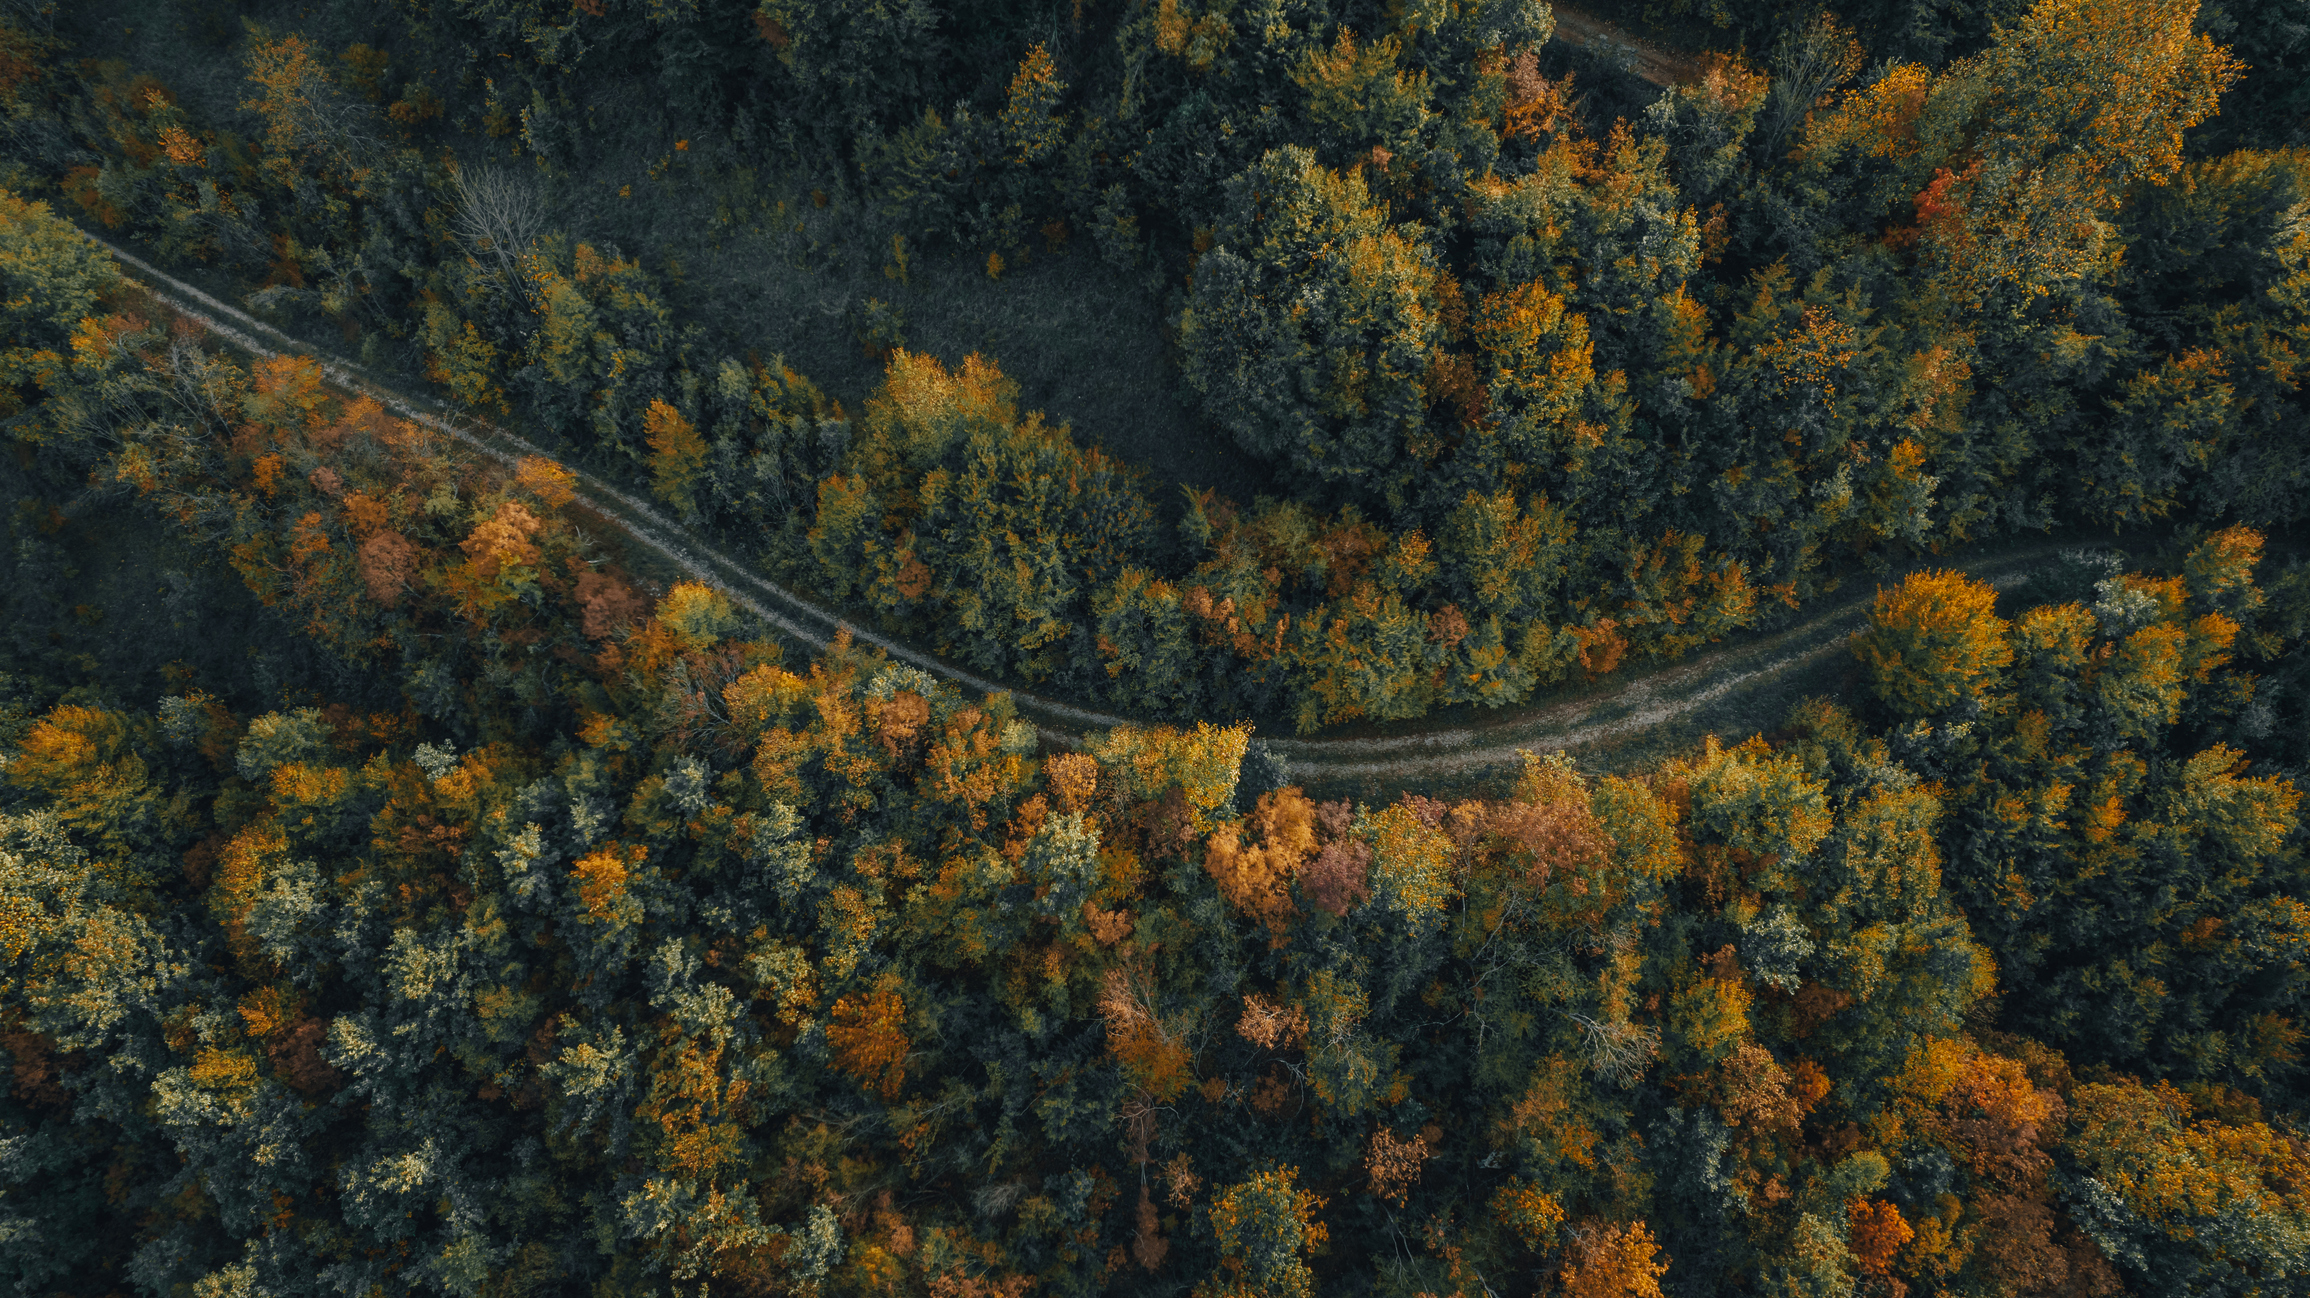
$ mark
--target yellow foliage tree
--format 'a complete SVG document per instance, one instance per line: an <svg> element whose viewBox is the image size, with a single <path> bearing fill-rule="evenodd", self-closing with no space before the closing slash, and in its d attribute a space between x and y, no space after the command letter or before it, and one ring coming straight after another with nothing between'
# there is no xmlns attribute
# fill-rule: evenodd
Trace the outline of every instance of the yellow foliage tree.
<svg viewBox="0 0 2310 1298"><path fill-rule="evenodd" d="M1452 867L1456 845L1443 829L1422 819L1408 803L1398 802L1370 818L1373 859L1370 879L1376 903L1402 916L1415 931L1431 930L1441 922L1445 910L1457 893Z"/></svg>
<svg viewBox="0 0 2310 1298"><path fill-rule="evenodd" d="M2123 1076L2106 1084L2082 1085L2074 1091L2076 1134L2068 1145L2095 1180L2136 1215L2135 1234L2206 1254L2218 1270L2250 1268L2270 1238L2296 1238L2310 1214L2310 1165L2299 1142L2259 1121L2232 1124L2195 1116L2190 1099L2164 1080L2145 1085ZM2233 1238L2258 1241L2240 1247L2226 1243Z"/></svg>
<svg viewBox="0 0 2310 1298"><path fill-rule="evenodd" d="M1328 1243L1328 1228L1312 1216L1326 1201L1296 1186L1297 1168L1276 1167L1218 1191L1208 1212L1221 1254L1220 1269L1194 1290L1196 1298L1306 1298L1314 1292L1314 1277L1302 1254Z"/></svg>
<svg viewBox="0 0 2310 1298"><path fill-rule="evenodd" d="M639 916L639 906L627 893L631 870L639 866L647 856L646 845L612 843L583 857L573 864L572 876L577 886L580 901L591 920L607 923L629 922Z"/></svg>
<svg viewBox="0 0 2310 1298"><path fill-rule="evenodd" d="M558 509L575 499L574 475L558 463L539 457L521 457L516 465L515 482L548 509Z"/></svg>
<svg viewBox="0 0 2310 1298"><path fill-rule="evenodd" d="M295 33L274 41L260 33L249 48L247 79L258 88L258 96L241 105L265 121L264 165L283 185L294 186L301 175L329 175L341 181L358 180L356 152L362 138L359 119L336 90L325 52Z"/></svg>
<svg viewBox="0 0 2310 1298"><path fill-rule="evenodd" d="M48 796L66 824L101 840L132 843L140 832L156 828L161 805L144 759L136 751L130 719L119 712L64 704L33 725L19 741L20 751L4 772L7 781L19 787Z"/></svg>
<svg viewBox="0 0 2310 1298"><path fill-rule="evenodd" d="M1667 1263L1656 1260L1657 1245L1646 1223L1641 1221L1625 1225L1590 1223L1575 1230L1565 1265L1559 1275L1567 1298L1661 1298L1658 1278L1667 1271Z"/></svg>
<svg viewBox="0 0 2310 1298"><path fill-rule="evenodd" d="M1037 163L1056 149L1062 139L1063 123L1053 111L1067 88L1057 75L1056 64L1040 42L1027 52L1011 81L1000 124L1005 141L1021 164Z"/></svg>
<svg viewBox="0 0 2310 1298"><path fill-rule="evenodd" d="M1158 801L1173 787L1180 789L1193 828L1199 833L1209 831L1217 812L1232 799L1242 759L1251 734L1248 724L1221 728L1200 721L1192 731L1166 727L1119 726L1089 745L1091 753L1125 798L1137 802Z"/></svg>
<svg viewBox="0 0 2310 1298"><path fill-rule="evenodd" d="M1991 587L1955 571L1913 572L1898 587L1878 590L1870 629L1854 646L1878 696L1902 717L1919 717L1941 712L1967 697L1978 697L2013 660L2007 623L1994 613L1995 593Z"/></svg>
<svg viewBox="0 0 2310 1298"><path fill-rule="evenodd" d="M1331 136L1344 142L1377 147L1390 156L1413 140L1430 115L1426 74L1401 68L1407 44L1399 34L1358 45L1354 32L1342 26L1331 49L1311 48L1291 75L1308 96L1307 114Z"/></svg>
<svg viewBox="0 0 2310 1298"><path fill-rule="evenodd" d="M1514 1233L1529 1249L1538 1250L1551 1238L1564 1219L1563 1210L1555 1198L1520 1178L1512 1177L1497 1190L1491 1202L1495 1219Z"/></svg>
<svg viewBox="0 0 2310 1298"><path fill-rule="evenodd" d="M511 407L497 381L498 347L482 336L471 321L462 319L445 304L433 303L425 306L422 336L426 349L426 377L445 386L462 403L475 410L495 409L502 414Z"/></svg>
<svg viewBox="0 0 2310 1298"><path fill-rule="evenodd" d="M695 488L707 454L707 446L690 421L662 399L653 399L645 412L643 422L650 458L654 494L689 518L697 514Z"/></svg>
<svg viewBox="0 0 2310 1298"><path fill-rule="evenodd" d="M2240 74L2241 64L2195 28L2198 0L2038 0L1991 49L1944 75L1966 95L1981 95L1971 124L1975 155L1943 191L1949 218L1925 224L1930 266L1950 305L1963 309L1998 291L2027 301L2090 272L2103 258L2110 227L2104 219L2129 183L2161 185L2180 168L2182 135L2215 112L2220 93Z"/></svg>

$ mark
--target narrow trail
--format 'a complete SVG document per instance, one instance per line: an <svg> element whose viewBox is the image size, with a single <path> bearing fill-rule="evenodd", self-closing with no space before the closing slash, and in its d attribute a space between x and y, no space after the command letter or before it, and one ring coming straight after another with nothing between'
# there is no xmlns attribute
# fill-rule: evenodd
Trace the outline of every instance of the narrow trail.
<svg viewBox="0 0 2310 1298"><path fill-rule="evenodd" d="M1839 653L1865 622L1869 591L1857 591L1781 632L1626 676L1597 692L1508 710L1477 722L1429 724L1392 736L1265 740L1287 764L1294 782L1326 786L1463 779L1518 764L1524 752L1593 750L1696 717L1745 696L1771 697L1809 674L1816 682L1840 669ZM690 578L715 588L777 632L809 650L825 649L845 627L853 640L977 694L1008 692L1047 743L1076 748L1087 735L1133 721L1000 684L864 627L757 573L608 481L564 464L576 481L579 506ZM520 457L554 458L516 434L459 416L441 401L402 394L364 371L159 270L123 249L89 235L128 268L128 277L163 304L237 347L262 357L299 355L318 362L329 382L511 467ZM2017 583L2062 548L2051 542L2017 547L1963 566L1973 576L2003 587Z"/></svg>

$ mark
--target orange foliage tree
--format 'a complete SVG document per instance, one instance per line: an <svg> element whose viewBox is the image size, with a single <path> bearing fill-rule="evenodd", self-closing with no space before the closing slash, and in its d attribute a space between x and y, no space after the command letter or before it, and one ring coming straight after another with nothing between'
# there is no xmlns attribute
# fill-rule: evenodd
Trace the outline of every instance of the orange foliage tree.
<svg viewBox="0 0 2310 1298"><path fill-rule="evenodd" d="M2013 657L2007 623L1994 613L1995 591L1987 585L1951 570L1909 574L1896 588L1878 590L1869 631L1855 642L1855 650L1879 698L1904 718L1931 715L1990 688Z"/></svg>
<svg viewBox="0 0 2310 1298"><path fill-rule="evenodd" d="M905 1061L912 1045L905 1033L905 1005L894 982L887 981L862 995L845 997L836 1001L827 1030L827 1039L834 1052L837 1067L878 1090L886 1099L896 1097L905 1079Z"/></svg>
<svg viewBox="0 0 2310 1298"><path fill-rule="evenodd" d="M1314 805L1295 787L1262 794L1247 821L1216 827L1205 843L1204 866L1231 905L1280 932L1294 910L1290 889L1299 867L1316 848ZM1245 830L1256 828L1259 842L1244 845Z"/></svg>
<svg viewBox="0 0 2310 1298"><path fill-rule="evenodd" d="M644 414L643 424L650 457L653 493L687 517L697 514L696 485L708 451L704 441L688 418L662 399L652 399Z"/></svg>
<svg viewBox="0 0 2310 1298"><path fill-rule="evenodd" d="M1575 1230L1565 1264L1558 1277L1568 1298L1660 1298L1658 1277L1667 1271L1666 1263L1656 1260L1657 1245L1645 1222L1639 1221L1631 1224L1589 1223Z"/></svg>

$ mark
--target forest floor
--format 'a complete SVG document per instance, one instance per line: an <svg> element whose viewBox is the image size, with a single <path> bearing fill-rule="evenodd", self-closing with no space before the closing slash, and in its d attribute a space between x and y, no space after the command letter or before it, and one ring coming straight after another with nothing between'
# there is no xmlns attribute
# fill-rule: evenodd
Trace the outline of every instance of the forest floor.
<svg viewBox="0 0 2310 1298"><path fill-rule="evenodd" d="M1438 716L1350 735L1266 740L1288 763L1293 781L1323 794L1383 798L1400 789L1482 792L1495 789L1520 766L1523 753L1564 751L1589 769L1637 769L1697 746L1707 734L1742 736L1778 726L1794 703L1813 694L1844 694L1857 683L1847 645L1865 624L1873 588L1857 583L1845 596L1815 605L1802 621L1767 634L1745 636L1691 657L1549 692L1547 699L1490 713ZM842 633L975 693L1009 692L1049 744L1074 748L1084 736L1135 720L1079 707L992 680L850 622L839 613L772 581L611 483L574 467L583 507L630 543L629 566L658 585L687 578L717 588L799 651L820 651ZM397 391L354 366L277 329L99 239L152 298L231 345L257 355L297 354L313 358L339 390L371 396L391 410L505 463L545 452L515 435L459 417L442 402ZM2068 541L2029 536L1980 545L1913 566L1954 567L2006 590L2051 567Z"/></svg>

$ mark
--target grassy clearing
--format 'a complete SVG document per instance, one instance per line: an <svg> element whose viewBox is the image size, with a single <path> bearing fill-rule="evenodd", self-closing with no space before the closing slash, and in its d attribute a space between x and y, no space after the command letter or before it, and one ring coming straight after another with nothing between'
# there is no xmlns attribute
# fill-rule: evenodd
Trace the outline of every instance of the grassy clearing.
<svg viewBox="0 0 2310 1298"><path fill-rule="evenodd" d="M1240 498L1275 489L1265 469L1196 417L1185 402L1171 354L1160 282L1145 274L1126 274L1100 261L1086 239L1028 252L990 278L983 257L905 247L902 272L896 225L857 194L801 190L797 181L766 181L728 154L728 145L693 146L697 158L675 164L696 186L673 185L651 200L651 219L665 223L662 243L700 317L717 323L734 348L776 354L856 411L881 379L884 346L904 346L956 365L973 352L988 356L1021 386L1022 404L1072 428L1077 439L1147 469L1158 483L1213 487ZM613 239L630 247L648 231L624 231L642 210L638 198L588 204ZM656 210L667 204L680 211L672 220ZM602 187L609 177L570 184Z"/></svg>

